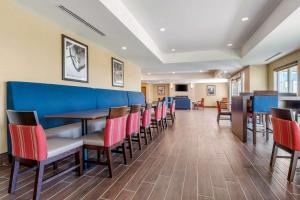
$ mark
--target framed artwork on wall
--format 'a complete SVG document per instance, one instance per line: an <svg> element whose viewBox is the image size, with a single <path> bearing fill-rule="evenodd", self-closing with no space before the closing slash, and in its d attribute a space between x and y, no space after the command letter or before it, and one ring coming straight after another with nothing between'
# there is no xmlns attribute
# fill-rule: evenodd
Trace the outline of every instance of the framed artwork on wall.
<svg viewBox="0 0 300 200"><path fill-rule="evenodd" d="M165 94L165 86L158 86L157 89L157 95L162 96L166 95Z"/></svg>
<svg viewBox="0 0 300 200"><path fill-rule="evenodd" d="M216 94L216 85L207 85L207 96L215 96Z"/></svg>
<svg viewBox="0 0 300 200"><path fill-rule="evenodd" d="M63 80L67 80L81 82L88 82L88 46L69 37L65 35L62 35L62 78Z"/></svg>
<svg viewBox="0 0 300 200"><path fill-rule="evenodd" d="M124 62L121 61L117 59L113 58L112 59L112 85L118 87L124 87Z"/></svg>

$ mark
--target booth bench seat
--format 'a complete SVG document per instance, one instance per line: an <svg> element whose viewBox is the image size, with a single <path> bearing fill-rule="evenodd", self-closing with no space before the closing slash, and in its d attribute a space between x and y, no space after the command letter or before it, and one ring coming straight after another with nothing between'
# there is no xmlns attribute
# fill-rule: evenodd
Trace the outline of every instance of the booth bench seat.
<svg viewBox="0 0 300 200"><path fill-rule="evenodd" d="M65 138L72 138L72 139L81 137L82 135L82 131L81 124L79 121L78 123L74 123L60 126L52 128L49 128L44 130L47 138L52 138L56 137ZM105 127L105 119L98 119L96 120L92 120L88 121L88 132L91 133L98 132L102 131Z"/></svg>

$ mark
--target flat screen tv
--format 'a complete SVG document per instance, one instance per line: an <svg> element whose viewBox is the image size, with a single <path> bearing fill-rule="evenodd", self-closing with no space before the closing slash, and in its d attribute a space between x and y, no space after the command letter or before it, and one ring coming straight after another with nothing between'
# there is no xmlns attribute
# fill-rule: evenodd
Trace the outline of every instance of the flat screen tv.
<svg viewBox="0 0 300 200"><path fill-rule="evenodd" d="M177 84L176 83L175 88L176 91L180 91L187 92L188 90L188 85L186 84Z"/></svg>

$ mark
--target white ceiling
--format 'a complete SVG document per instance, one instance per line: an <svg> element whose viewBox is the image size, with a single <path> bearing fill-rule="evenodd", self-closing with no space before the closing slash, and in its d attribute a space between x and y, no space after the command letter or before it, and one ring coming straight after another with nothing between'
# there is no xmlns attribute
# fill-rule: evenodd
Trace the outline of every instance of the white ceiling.
<svg viewBox="0 0 300 200"><path fill-rule="evenodd" d="M36 14L45 17L62 26L66 32L71 31L93 42L97 45L106 48L140 66L145 74L149 72L154 73L165 73L176 72L176 77L180 77L180 73L184 74L210 70L225 70L231 72L249 64L260 64L265 63L265 59L279 52L283 52L276 59L300 47L300 0L184 0L72 0L53 0L49 1L33 0L14 0L20 4L31 10ZM106 34L105 38L100 36L58 9L57 5L63 5ZM248 21L242 22L241 17L249 17ZM166 28L165 32L158 31L162 27ZM127 46L127 51L122 50L121 46ZM232 43L233 47L227 47L227 43ZM169 51L175 47L175 52ZM182 80L186 76L182 74ZM152 78L147 77L147 81Z"/></svg>
<svg viewBox="0 0 300 200"><path fill-rule="evenodd" d="M271 13L281 0L190 0L186 1L180 0L122 0L124 4L152 38L162 52L169 53L174 47L177 52L184 52L222 49L227 48L227 43L234 43L233 48L240 48L264 21L269 14ZM251 20L245 22L240 21L243 17L247 17ZM167 30L163 33L159 30L162 26Z"/></svg>

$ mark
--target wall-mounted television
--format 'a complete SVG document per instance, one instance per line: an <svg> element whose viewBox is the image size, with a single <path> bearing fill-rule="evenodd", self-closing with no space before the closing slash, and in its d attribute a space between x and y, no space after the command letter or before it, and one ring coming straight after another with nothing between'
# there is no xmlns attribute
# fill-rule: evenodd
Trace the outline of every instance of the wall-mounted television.
<svg viewBox="0 0 300 200"><path fill-rule="evenodd" d="M187 92L188 90L188 85L186 84L176 84L175 87L175 91Z"/></svg>

